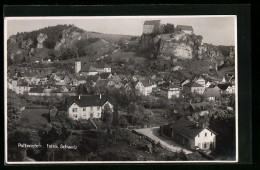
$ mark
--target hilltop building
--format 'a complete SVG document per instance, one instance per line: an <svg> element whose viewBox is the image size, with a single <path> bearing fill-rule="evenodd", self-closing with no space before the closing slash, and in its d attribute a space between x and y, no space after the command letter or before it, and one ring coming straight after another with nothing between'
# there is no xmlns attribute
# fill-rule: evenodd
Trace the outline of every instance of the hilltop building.
<svg viewBox="0 0 260 170"><path fill-rule="evenodd" d="M147 20L149 21L145 21L143 27L143 33L146 34L156 33L160 31L160 20Z"/></svg>
<svg viewBox="0 0 260 170"><path fill-rule="evenodd" d="M182 25L177 25L176 30L178 31L182 31L188 34L192 34L193 32L194 31L192 26Z"/></svg>

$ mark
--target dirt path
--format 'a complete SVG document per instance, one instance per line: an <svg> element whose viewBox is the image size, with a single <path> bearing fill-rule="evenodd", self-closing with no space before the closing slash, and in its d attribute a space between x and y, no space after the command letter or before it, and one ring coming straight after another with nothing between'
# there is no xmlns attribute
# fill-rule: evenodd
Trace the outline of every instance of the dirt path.
<svg viewBox="0 0 260 170"><path fill-rule="evenodd" d="M192 152L192 151L185 149L181 146L176 143L172 140L162 136L159 136L159 131L158 133L159 127L154 127L152 128L136 129L133 130L138 133L146 136L151 139L156 143L160 142L161 145L165 148L173 152L181 152L179 151L183 150L185 154L191 154Z"/></svg>

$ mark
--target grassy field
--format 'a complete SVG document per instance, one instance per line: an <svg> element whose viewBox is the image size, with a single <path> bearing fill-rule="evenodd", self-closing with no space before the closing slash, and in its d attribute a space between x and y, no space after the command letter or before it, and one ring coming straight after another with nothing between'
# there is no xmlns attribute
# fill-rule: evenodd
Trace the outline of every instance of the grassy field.
<svg viewBox="0 0 260 170"><path fill-rule="evenodd" d="M119 50L115 53L110 55L110 56L112 59L113 60L121 59L127 61L129 61L131 58L134 62L139 63L143 63L145 59L145 58L137 56L136 55L134 52L126 52Z"/></svg>
<svg viewBox="0 0 260 170"><path fill-rule="evenodd" d="M44 128L48 123L49 121L48 114L49 116L49 110L47 109L26 109L22 112L21 117L21 123L25 126L30 127L36 129Z"/></svg>

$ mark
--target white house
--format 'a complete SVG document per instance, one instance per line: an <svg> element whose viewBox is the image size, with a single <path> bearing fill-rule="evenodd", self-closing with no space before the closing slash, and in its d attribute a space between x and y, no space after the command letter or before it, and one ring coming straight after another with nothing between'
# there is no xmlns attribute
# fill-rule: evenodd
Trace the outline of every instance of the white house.
<svg viewBox="0 0 260 170"><path fill-rule="evenodd" d="M111 100L108 96L99 94L101 95L86 95L72 96L67 98L66 101L67 109L69 116L70 117L75 120L83 119L96 118L101 118L102 111L104 111L104 109L107 105L110 109L112 113L113 111L113 107L114 107Z"/></svg>
<svg viewBox="0 0 260 170"><path fill-rule="evenodd" d="M205 87L198 83L194 82L190 82L188 83L183 86L183 90L189 91L193 93L202 94L204 93L205 89Z"/></svg>
<svg viewBox="0 0 260 170"><path fill-rule="evenodd" d="M195 77L193 81L205 87L206 82L204 78L200 76L199 77Z"/></svg>
<svg viewBox="0 0 260 170"><path fill-rule="evenodd" d="M138 95L142 95L146 96L150 95L150 92L151 94L153 87L154 89L154 85L145 80L140 80L136 83L135 88L136 92Z"/></svg>
<svg viewBox="0 0 260 170"><path fill-rule="evenodd" d="M203 150L214 150L216 147L216 136L217 134L206 126L202 125L204 124L198 124L200 123L190 121L184 118L179 119L179 120L168 125L162 126L161 129L162 133L170 137L174 140L181 145L182 145L193 150L197 148L199 148Z"/></svg>
<svg viewBox="0 0 260 170"><path fill-rule="evenodd" d="M173 84L172 84L168 87L162 87L162 94L168 98L169 99L173 98L171 97L176 97L178 98L180 94L180 87Z"/></svg>

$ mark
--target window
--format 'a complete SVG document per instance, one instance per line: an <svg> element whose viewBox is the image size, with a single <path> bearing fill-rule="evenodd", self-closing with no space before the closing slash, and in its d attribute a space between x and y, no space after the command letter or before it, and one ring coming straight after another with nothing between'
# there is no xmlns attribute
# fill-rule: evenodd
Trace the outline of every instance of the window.
<svg viewBox="0 0 260 170"><path fill-rule="evenodd" d="M204 144L204 148L207 148L206 141Z"/></svg>
<svg viewBox="0 0 260 170"><path fill-rule="evenodd" d="M205 133L205 138L207 135L207 133Z"/></svg>
<svg viewBox="0 0 260 170"><path fill-rule="evenodd" d="M83 111L86 111L86 107L83 107Z"/></svg>
<svg viewBox="0 0 260 170"><path fill-rule="evenodd" d="M84 112L83 117L86 117L86 114Z"/></svg>
<svg viewBox="0 0 260 170"><path fill-rule="evenodd" d="M91 111L93 111L93 107L90 107Z"/></svg>
<svg viewBox="0 0 260 170"><path fill-rule="evenodd" d="M73 114L73 117L76 118L77 118L77 114Z"/></svg>
<svg viewBox="0 0 260 170"><path fill-rule="evenodd" d="M97 110L100 110L100 107L98 105Z"/></svg>
<svg viewBox="0 0 260 170"><path fill-rule="evenodd" d="M198 134L198 137L200 137L200 134Z"/></svg>

